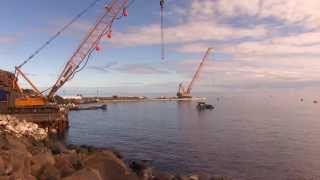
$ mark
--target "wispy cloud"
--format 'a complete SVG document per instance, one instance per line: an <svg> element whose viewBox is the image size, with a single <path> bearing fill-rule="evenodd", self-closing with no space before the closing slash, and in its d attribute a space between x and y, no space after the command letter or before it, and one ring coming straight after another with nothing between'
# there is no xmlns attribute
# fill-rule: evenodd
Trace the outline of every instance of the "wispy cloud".
<svg viewBox="0 0 320 180"><path fill-rule="evenodd" d="M105 73L110 71L111 67L112 67L118 64L118 62L114 61L115 62L111 62L107 64L102 66L96 65L92 65L87 68L93 70L94 70L96 71Z"/></svg>
<svg viewBox="0 0 320 180"><path fill-rule="evenodd" d="M271 57L267 58L263 57L247 57L245 58L238 58L234 60L215 61L214 59L206 62L206 64L201 72L199 80L196 84L197 88L202 89L198 86L214 82L215 86L226 87L230 85L239 86L261 85L267 83L262 87L272 87L272 82L288 84L297 85L297 86L301 83L308 82L312 82L316 80L318 75L320 72L320 64L317 57L306 59L303 57ZM184 61L177 61L171 62L170 66L178 72L176 73L183 75L186 81L189 81L196 70L197 65L199 64L199 60L186 60Z"/></svg>
<svg viewBox="0 0 320 180"><path fill-rule="evenodd" d="M305 1L297 0L240 0L230 0L226 1L222 0L213 1L207 0L202 1L198 0L194 0L194 11L201 12L202 6L206 3L208 7L210 7L212 14L220 14L225 17L239 17L243 16L250 17L254 17L258 19L269 18L273 18L288 24L298 24L304 26L308 28L319 28L320 24L320 14L319 10L320 6L320 2L317 0L303 0Z"/></svg>
<svg viewBox="0 0 320 180"><path fill-rule="evenodd" d="M85 20L77 20L79 21L75 21L69 28L64 31L61 35L74 36L84 36L87 31L91 28L92 28L93 24L92 22ZM56 33L70 21L70 19L57 19L55 20L49 21L47 25L46 26L38 27L33 28L33 31L41 32L50 34L54 34Z"/></svg>
<svg viewBox="0 0 320 180"><path fill-rule="evenodd" d="M231 38L259 37L266 35L266 30L262 27L256 27L252 29L237 28L233 28L222 25L217 24L213 22L204 22L188 22L188 23L166 28L165 33L165 39L166 43L183 43L201 41L224 40ZM160 26L155 24L129 29L128 32L114 32L114 38L110 40L111 44L117 47L130 47L142 45L146 45L159 44L160 40L159 33L160 35Z"/></svg>
<svg viewBox="0 0 320 180"><path fill-rule="evenodd" d="M130 74L142 74L146 75L157 74L163 74L168 73L168 71L158 68L148 64L126 64L116 68L113 68L118 71Z"/></svg>
<svg viewBox="0 0 320 180"><path fill-rule="evenodd" d="M12 44L17 42L17 37L12 35L0 35L0 44Z"/></svg>

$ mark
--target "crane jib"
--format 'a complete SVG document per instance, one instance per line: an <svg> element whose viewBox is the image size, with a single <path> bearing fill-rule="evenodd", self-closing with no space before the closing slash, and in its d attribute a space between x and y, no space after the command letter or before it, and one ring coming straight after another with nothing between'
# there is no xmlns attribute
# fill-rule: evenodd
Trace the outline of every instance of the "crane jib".
<svg viewBox="0 0 320 180"><path fill-rule="evenodd" d="M113 0L109 5L105 7L105 12L98 20L94 27L90 30L73 55L72 55L58 79L51 90L48 95L48 99L52 99L54 95L68 80L72 78L74 74L82 63L95 47L103 36L105 34L111 30L112 24L114 21L128 4L128 0Z"/></svg>
<svg viewBox="0 0 320 180"><path fill-rule="evenodd" d="M193 77L189 85L188 84L187 93L190 94L194 83L198 78L202 68L203 68L203 65L208 58L208 57L213 49L214 48L208 48L201 62L198 67L196 72Z"/></svg>

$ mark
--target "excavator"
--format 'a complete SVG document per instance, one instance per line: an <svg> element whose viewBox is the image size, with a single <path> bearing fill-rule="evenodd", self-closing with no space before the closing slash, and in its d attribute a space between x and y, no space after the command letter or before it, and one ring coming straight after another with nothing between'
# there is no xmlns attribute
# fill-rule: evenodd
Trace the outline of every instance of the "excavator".
<svg viewBox="0 0 320 180"><path fill-rule="evenodd" d="M183 83L180 83L178 88L177 97L180 98L192 98L191 93L191 91L193 87L195 82L196 82L199 77L201 71L204 65L207 60L213 49L214 48L208 48L205 54L196 71L191 81L187 87L185 87Z"/></svg>
<svg viewBox="0 0 320 180"><path fill-rule="evenodd" d="M114 21L120 19L120 17L128 15L127 9L128 5L128 0L112 0L104 9L104 13L99 17L96 23L89 31L78 47L67 62L62 72L52 87L48 89L48 94L44 96L44 91L40 91L24 73L22 72L21 67L29 61L34 55L25 61L20 65L15 67L15 74L3 71L0 72L0 77L6 77L5 83L2 83L6 88L1 90L1 78L0 81L0 92L2 92L3 99L9 101L8 106L9 112L24 112L28 110L33 112L42 109L48 109L57 107L54 98L56 93L65 83L73 78L75 74L82 70L87 63L93 51L100 51L99 43L102 38L106 35L110 38L112 30L112 25ZM28 93L19 86L18 80L21 76L32 88ZM43 48L42 46L36 53ZM59 35L60 31L56 34Z"/></svg>

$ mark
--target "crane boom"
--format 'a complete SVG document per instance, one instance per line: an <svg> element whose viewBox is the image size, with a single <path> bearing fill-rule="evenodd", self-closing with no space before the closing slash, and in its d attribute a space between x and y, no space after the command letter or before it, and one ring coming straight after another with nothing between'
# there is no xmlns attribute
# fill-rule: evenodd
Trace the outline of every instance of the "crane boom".
<svg viewBox="0 0 320 180"><path fill-rule="evenodd" d="M128 0L113 0L109 5L105 7L106 11L98 20L94 27L91 29L75 52L71 57L65 66L57 81L53 86L48 94L48 99L52 99L54 95L67 81L71 79L76 72L79 67L85 59L94 49L99 42L102 37L107 33L111 31L112 24L117 18L120 12L122 12L124 8L128 5Z"/></svg>
<svg viewBox="0 0 320 180"><path fill-rule="evenodd" d="M193 77L192 80L188 86L187 90L187 94L191 94L190 93L195 82L198 78L202 68L205 62L208 58L208 57L213 49L214 48L208 48L201 62L198 67L196 72Z"/></svg>

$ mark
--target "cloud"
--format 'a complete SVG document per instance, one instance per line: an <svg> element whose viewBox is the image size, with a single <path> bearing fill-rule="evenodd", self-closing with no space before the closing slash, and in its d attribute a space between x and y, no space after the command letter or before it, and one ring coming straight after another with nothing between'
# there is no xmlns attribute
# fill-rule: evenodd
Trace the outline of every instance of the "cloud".
<svg viewBox="0 0 320 180"><path fill-rule="evenodd" d="M315 36L311 39L309 33L305 34L301 34L297 36L274 38L269 40L257 41L245 42L237 44L230 46L226 45L220 49L225 52L231 53L236 56L266 56L264 57L273 56L303 56L308 59L311 56L320 56L319 50L320 46L319 42L320 38Z"/></svg>
<svg viewBox="0 0 320 180"><path fill-rule="evenodd" d="M273 33L277 34L281 30L280 26L298 25L306 29L313 30L320 26L320 1L316 0L308 0L301 2L301 0L228 0L192 0L190 7L183 8L179 7L173 8L171 14L187 17L183 21L175 25L165 28L165 34L166 43L195 43L201 41L205 41L224 40L238 38L256 38L261 39ZM132 27L126 32L115 32L114 37L111 41L114 46L123 47L130 47L140 45L151 45L160 43L160 28L159 24L150 24L140 27ZM245 22L245 28L231 21L242 18L247 20ZM278 27L269 27L270 23Z"/></svg>
<svg viewBox="0 0 320 180"><path fill-rule="evenodd" d="M203 52L205 48L212 46L218 51L231 54L234 56L241 57L266 56L264 57L273 56L303 56L307 57L314 56L319 56L320 54L318 50L320 47L320 31L311 31L313 32L308 32L291 35L287 36L283 36L268 38L262 40L233 42L220 43L218 44L208 42L194 43L186 43L175 49L180 52L195 53L199 53Z"/></svg>
<svg viewBox="0 0 320 180"><path fill-rule="evenodd" d="M293 35L284 37L273 38L271 41L274 45L275 44L289 45L296 46L307 46L320 45L320 31L310 31L312 32L307 32ZM306 47L302 47L300 48L304 48Z"/></svg>
<svg viewBox="0 0 320 180"><path fill-rule="evenodd" d="M243 87L251 87L260 86L265 88L270 87L270 88L274 87L273 82L279 87L281 87L281 83L298 87L306 82L313 82L318 79L318 75L320 72L320 66L319 59L316 57L305 58L300 56L294 57L245 57L220 61L211 60L206 62L206 63L195 86L199 89L208 88L204 86L215 84L213 86L222 88L231 86L240 88ZM186 82L190 81L200 60L186 60L184 61L177 61L171 62L170 66L178 72L176 73L183 75Z"/></svg>
<svg viewBox="0 0 320 180"><path fill-rule="evenodd" d="M104 72L105 73L110 71L111 67L115 66L115 64L116 66L118 62L114 61L115 62L111 62L103 66L96 65L92 65L87 68L93 70L100 72Z"/></svg>
<svg viewBox="0 0 320 180"><path fill-rule="evenodd" d="M182 43L199 41L222 40L226 40L226 38L234 38L255 37L259 37L264 35L267 33L263 27L256 27L252 29L236 28L231 28L220 24L220 25L213 22L191 22L171 27L165 29L165 43ZM145 26L136 28L132 28L127 31L129 32L114 32L114 38L110 40L111 44L117 47L131 47L141 45L152 45L160 43L160 26L156 24L153 24Z"/></svg>
<svg viewBox="0 0 320 180"><path fill-rule="evenodd" d="M61 35L66 36L64 35L71 36L81 36L81 37L85 35L93 25L93 23L89 21L85 20L78 20L74 22L66 29L65 29ZM70 19L67 19L63 18L61 19L53 20L48 22L47 26L37 27L33 28L34 31L48 33L52 35L57 33L57 32L61 30L61 28L65 26L66 24L70 22Z"/></svg>
<svg viewBox="0 0 320 180"><path fill-rule="evenodd" d="M273 18L288 24L299 24L304 26L308 28L318 28L320 25L320 1L316 0L272 0L227 0L229 1L221 0L194 0L192 4L192 11L201 15L205 14L206 15L218 14L226 18L235 17L254 17L258 19Z"/></svg>
<svg viewBox="0 0 320 180"><path fill-rule="evenodd" d="M119 67L113 69L120 71L121 72L122 72L130 74L142 74L146 75L157 74L163 74L168 73L168 71L160 69L157 68L147 64L126 64Z"/></svg>
<svg viewBox="0 0 320 180"><path fill-rule="evenodd" d="M210 47L218 47L213 43L189 43L182 45L175 49L176 51L184 53L202 53L200 52L204 53L206 49L208 49Z"/></svg>
<svg viewBox="0 0 320 180"><path fill-rule="evenodd" d="M0 44L12 44L17 42L17 37L16 37L12 35L0 35Z"/></svg>

